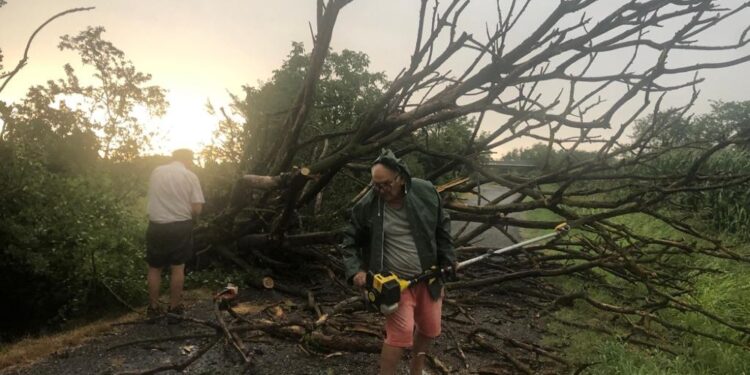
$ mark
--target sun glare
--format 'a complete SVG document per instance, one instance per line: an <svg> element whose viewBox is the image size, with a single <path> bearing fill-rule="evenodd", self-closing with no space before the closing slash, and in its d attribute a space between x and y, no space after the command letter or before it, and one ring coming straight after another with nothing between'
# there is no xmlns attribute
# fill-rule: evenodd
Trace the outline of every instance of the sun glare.
<svg viewBox="0 0 750 375"><path fill-rule="evenodd" d="M147 129L156 133L152 143L154 153L168 153L177 148L189 148L196 152L200 150L206 145L210 143L212 134L219 120L217 116L209 114L206 108L206 98L197 94L175 91L170 91L167 96L169 107L164 117L151 120L150 125Z"/></svg>

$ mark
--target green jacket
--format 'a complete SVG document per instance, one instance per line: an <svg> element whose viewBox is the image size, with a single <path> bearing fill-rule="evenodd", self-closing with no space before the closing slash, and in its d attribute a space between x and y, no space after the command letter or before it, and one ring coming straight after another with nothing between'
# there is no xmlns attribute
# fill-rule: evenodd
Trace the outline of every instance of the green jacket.
<svg viewBox="0 0 750 375"><path fill-rule="evenodd" d="M412 233L422 268L425 272L434 266L450 265L455 258L450 231L450 218L443 209L441 199L435 188L429 181L408 177L408 169L402 168L406 175L405 196L405 206L407 210L407 217L412 229ZM353 276L360 271L370 271L375 273L383 271L383 217L384 201L371 190L352 207L349 226L345 229L342 247L343 259L347 279L350 283ZM442 283L439 281L430 283L429 289L433 300L440 297Z"/></svg>

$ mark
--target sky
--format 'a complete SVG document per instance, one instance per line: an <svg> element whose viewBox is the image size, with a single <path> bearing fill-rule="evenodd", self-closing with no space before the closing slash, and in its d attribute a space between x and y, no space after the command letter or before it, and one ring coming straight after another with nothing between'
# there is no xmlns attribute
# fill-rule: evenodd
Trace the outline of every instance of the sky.
<svg viewBox="0 0 750 375"><path fill-rule="evenodd" d="M208 143L219 119L206 113L205 105L208 100L217 107L226 106L230 101L229 93L241 94L243 85L257 86L261 82L269 79L290 51L292 41L301 41L311 48L310 23L315 29L315 1L311 0L43 0L9 0L0 10L0 41L6 70L15 66L31 33L52 14L74 7L95 6L94 10L65 16L48 25L35 40L31 48L29 63L0 94L0 101L13 102L24 96L29 86L65 76L62 66L67 62L80 69L80 62L73 52L57 50L60 35L74 35L90 26L105 26L104 37L124 52L139 71L153 74L152 83L165 88L170 106L164 118L149 120L149 126L158 129L162 136L155 141L155 152L166 152L182 147L197 149ZM331 45L334 50L351 49L367 53L371 60L371 70L384 72L392 79L408 63L415 39L419 6L418 0L355 0L341 11ZM701 73L707 81L700 86L701 96L694 109L698 113L708 111L710 100L736 101L750 99L750 65L746 65ZM474 0L463 14L462 28L477 36L484 36L485 25L496 19L495 0ZM532 31L558 1L534 0L511 40L517 40ZM750 13L746 11L733 22L702 36L707 41L731 44L745 27ZM603 14L621 0L602 0L599 7L592 9L592 15ZM678 53L669 63L678 66L695 63L695 55L681 57ZM678 105L688 99L689 91L670 96L670 104ZM710 55L733 58L750 54L749 48L734 52ZM485 121L484 130L490 130L499 123L499 119ZM732 6L744 2L740 0L721 0L722 5Z"/></svg>

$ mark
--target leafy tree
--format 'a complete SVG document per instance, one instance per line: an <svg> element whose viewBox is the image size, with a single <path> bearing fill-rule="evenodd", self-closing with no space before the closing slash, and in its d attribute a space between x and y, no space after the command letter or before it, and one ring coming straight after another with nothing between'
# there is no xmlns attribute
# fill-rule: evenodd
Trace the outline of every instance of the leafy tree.
<svg viewBox="0 0 750 375"><path fill-rule="evenodd" d="M4 124L0 138L28 145L35 144L39 150L46 150L57 142L44 142L53 133L63 143L84 143L87 150L95 149L103 158L119 161L131 160L147 147L153 132L148 131L136 114L142 109L154 116L162 116L166 110L165 90L157 86L146 86L152 76L137 71L130 61L125 58L124 53L109 42L102 39L103 27L89 28L74 37L63 35L59 48L77 51L84 65L92 67L94 71L92 76L96 84L84 85L70 64L64 65L65 79L48 80L45 85L33 86L22 103L13 105L3 104L0 110ZM92 143L92 135L97 142Z"/></svg>
<svg viewBox="0 0 750 375"><path fill-rule="evenodd" d="M201 152L201 157L206 161L218 163L227 163L236 166L240 166L243 154L244 136L242 124L229 116L223 107L219 109L224 118L219 121L217 129L212 134L212 139L210 144L203 148ZM206 107L209 114L216 115L216 110L213 105L209 102ZM235 104L230 107L234 113L238 112ZM239 100L235 96L232 96L235 103Z"/></svg>
<svg viewBox="0 0 750 375"><path fill-rule="evenodd" d="M152 75L137 71L131 62L125 58L124 53L110 42L102 39L103 27L90 27L75 36L66 35L62 37L59 46L61 50L72 50L79 54L83 63L94 68L93 78L97 81L97 85L82 85L71 65L65 64L66 80L62 80L56 85L50 85L49 90L54 97L65 96L62 100L77 99L84 108L87 116L92 122L91 127L100 138L100 153L105 159L124 160L131 160L148 146L153 133L146 130L142 121L136 116L138 109L144 109L152 116L163 116L168 104L165 98L165 90L156 85L148 85Z"/></svg>
<svg viewBox="0 0 750 375"><path fill-rule="evenodd" d="M69 64L65 64L65 77L31 87L23 99L15 103L0 103L0 161L0 188L4 192L0 200L0 282L18 287L3 289L0 299L14 302L14 309L5 309L1 318L3 339L32 330L58 326L69 319L117 305L138 303L144 298L143 230L144 221L140 209L133 210L145 193L146 179L158 158L136 158L149 143L143 125L135 115L143 107L156 116L164 112L164 91L156 86L147 86L150 76L137 71L120 50L100 38L103 28L89 28L76 37L64 36L60 48L78 51L84 64L94 68L93 84L85 85Z"/></svg>
<svg viewBox="0 0 750 375"><path fill-rule="evenodd" d="M322 69L321 78L308 126L301 135L303 139L329 136L331 143L326 151L322 148L308 148L304 140L299 143L304 149L297 160L305 160L314 153L317 159L325 152L330 153L337 145L336 135L351 131L357 119L363 112L377 97L387 82L383 73L373 73L368 71L369 59L365 53L344 50L339 53L331 52ZM311 56L306 54L303 43L293 43L292 48L281 68L274 71L271 79L258 87L244 86L245 96L244 101L235 103L236 108L245 119L244 128L245 140L243 158L243 169L252 171L267 166L259 159L259 155L267 155L278 146L279 135L286 130L282 128L285 116L289 115L289 104L297 93L303 81Z"/></svg>
<svg viewBox="0 0 750 375"><path fill-rule="evenodd" d="M59 84L49 80L48 86L37 85L31 88L22 102L6 107L0 114L4 127L0 140L14 146L17 152L34 159L54 170L65 172L81 172L92 167L98 159L99 142L85 113L81 110L68 107L65 102L55 103L55 93Z"/></svg>
<svg viewBox="0 0 750 375"><path fill-rule="evenodd" d="M536 143L527 148L516 148L506 154L500 159L506 161L520 161L529 162L533 164L542 171L554 170L573 163L594 159L597 153L578 150L563 150L552 148L545 144L541 143Z"/></svg>
<svg viewBox="0 0 750 375"><path fill-rule="evenodd" d="M426 151L436 151L442 153L459 154L465 151L469 145L473 130L475 126L475 121L467 117L460 117L458 118L438 123L431 127L423 129L407 142L398 142L402 147L407 148L409 143L414 143L420 145ZM424 152L416 153L415 157L423 171L433 171L437 170L445 164L444 160Z"/></svg>
<svg viewBox="0 0 750 375"><path fill-rule="evenodd" d="M716 101L711 103L711 108L708 113L692 117L682 116L682 109L670 109L652 114L637 122L634 134L634 138L654 136L649 145L656 148L674 147L687 144L697 146L719 142L750 128L750 101L738 102L726 102Z"/></svg>
<svg viewBox="0 0 750 375"><path fill-rule="evenodd" d="M235 163L245 162L243 170L253 170L259 155L264 155L275 146L275 142L285 130L281 128L289 110L288 103L292 101L303 81L310 57L306 52L302 43L293 43L291 51L280 68L274 71L272 78L258 87L244 86L245 98L241 101L236 96L231 108L234 113L244 118L244 124L232 119L222 110L224 117L213 137L213 142L204 153L207 159ZM308 126L303 131L300 146L306 150L299 153L297 159L302 163L334 152L341 144L338 139L350 134L359 119L388 84L384 74L369 72L369 57L361 52L344 50L339 53L331 52L323 67L317 95ZM463 117L440 123L395 146L407 148L409 144L416 143L428 149L440 150L444 152L459 152L466 149L475 122L467 118ZM443 162L426 155L419 155L413 160L422 164L419 169L430 170ZM329 138L327 145L315 148L307 147L307 140Z"/></svg>
<svg viewBox="0 0 750 375"><path fill-rule="evenodd" d="M284 132L284 120L290 110L289 106L303 82L311 56L306 52L302 43L293 43L290 52L280 68L274 71L271 78L257 87L245 86L244 100L234 97L232 113L244 119L244 123L233 119L222 109L223 119L213 137L212 144L203 151L207 172L211 177L204 183L221 187L212 181L229 181L238 174L218 164L238 165L242 171L261 170L269 165L257 156L271 153ZM360 119L388 85L384 74L369 72L369 57L361 52L344 50L340 52L331 52L322 69L318 90L308 124L303 130L295 160L300 166L339 151L346 136L350 135ZM465 117L444 121L398 142L391 147L404 152L405 159L415 175L422 176L444 164L443 160L425 153L409 153L415 144L425 149L459 153L466 149L473 131L474 122ZM318 195L314 208L308 207L301 215L316 216L313 224L331 228L339 224L342 216L338 214L369 180L369 171L364 168L372 157L364 157L362 163L343 175L334 177L327 190L337 193L327 195L324 203ZM218 202L230 192L226 189L216 189ZM247 192L244 197L253 195ZM212 114L217 111L211 107Z"/></svg>
<svg viewBox="0 0 750 375"><path fill-rule="evenodd" d="M679 173L687 173L698 160L703 157L703 149L711 147L736 135L750 130L750 101L740 102L717 102L712 103L710 112L692 117L682 117L677 110L671 109L651 115L639 122L634 135L635 139L650 137L652 132L659 130L659 134L653 137L648 146L657 152L658 156L639 169L640 173L659 177ZM724 176L723 187L714 179L705 179L699 183L706 189L686 192L673 197L668 201L680 212L685 212L701 219L718 230L738 234L743 238L749 238L747 233L750 226L750 180L746 173L750 167L750 146L746 143L740 143L732 147L728 147L717 152L697 169L698 176L708 176L713 175ZM666 129L660 130L665 124L671 124Z"/></svg>

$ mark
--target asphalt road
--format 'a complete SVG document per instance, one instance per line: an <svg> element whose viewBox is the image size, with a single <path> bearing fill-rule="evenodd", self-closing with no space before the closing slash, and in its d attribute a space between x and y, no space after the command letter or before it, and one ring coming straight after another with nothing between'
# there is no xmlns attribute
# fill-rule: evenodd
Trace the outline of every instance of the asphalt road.
<svg viewBox="0 0 750 375"><path fill-rule="evenodd" d="M509 240L507 236L499 230L495 228L491 228L470 242L474 246L482 246L500 248L511 245L513 242ZM481 190L482 198L481 205L484 205L505 193L508 189L493 183L489 183L481 186ZM457 221L453 221L451 230L454 236L462 229L467 222ZM481 224L470 222L462 234L470 233L469 232ZM518 229L514 227L509 227L508 231L516 239L520 238ZM473 196L465 203L473 205L477 204L477 196ZM508 202L515 198L512 196L502 202Z"/></svg>

